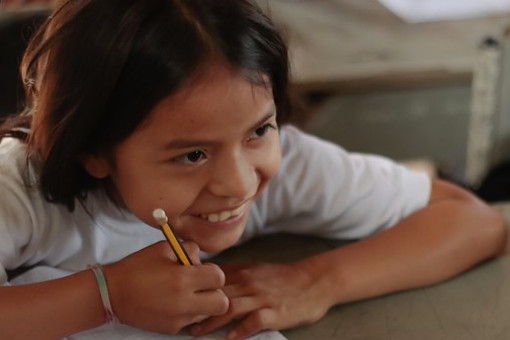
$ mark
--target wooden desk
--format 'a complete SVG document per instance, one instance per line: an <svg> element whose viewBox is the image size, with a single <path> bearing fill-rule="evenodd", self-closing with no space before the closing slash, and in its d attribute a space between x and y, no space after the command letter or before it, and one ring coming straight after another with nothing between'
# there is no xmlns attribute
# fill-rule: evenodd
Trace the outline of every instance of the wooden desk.
<svg viewBox="0 0 510 340"><path fill-rule="evenodd" d="M291 340L327 339L358 340L478 340L510 340L510 253L506 255L482 264L451 280L429 287L338 306L330 310L324 318L312 325L284 331L283 334ZM256 240L243 246L229 251L222 255L218 260L245 261L272 261L277 258L283 261L290 261L336 247L335 242L289 235L276 235ZM503 213L507 221L510 221L510 204L501 204L494 206Z"/></svg>

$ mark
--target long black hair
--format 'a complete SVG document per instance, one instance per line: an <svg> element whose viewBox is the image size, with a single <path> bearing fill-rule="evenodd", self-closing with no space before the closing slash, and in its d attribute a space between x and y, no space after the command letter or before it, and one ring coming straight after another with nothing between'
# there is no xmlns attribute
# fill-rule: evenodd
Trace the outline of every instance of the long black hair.
<svg viewBox="0 0 510 340"><path fill-rule="evenodd" d="M48 202L65 204L70 210L74 209L76 199L83 200L89 191L102 183L84 171L78 155L106 153L130 135L146 118L159 101L173 93L194 76L212 59L219 57L244 74L250 82L263 84L263 76L269 77L277 109L277 121L282 124L288 113L288 60L286 44L269 18L251 0L69 0L54 12L36 33L29 44L22 63L22 77L26 88L27 102L26 112L13 120L20 124L31 125L28 141L29 153L39 155L41 159L40 187Z"/></svg>

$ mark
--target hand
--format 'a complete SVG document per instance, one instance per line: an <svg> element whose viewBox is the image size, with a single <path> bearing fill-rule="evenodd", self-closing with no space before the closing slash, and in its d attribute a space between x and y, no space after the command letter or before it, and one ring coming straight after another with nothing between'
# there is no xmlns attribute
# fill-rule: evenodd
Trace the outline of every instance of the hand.
<svg viewBox="0 0 510 340"><path fill-rule="evenodd" d="M224 315L212 317L198 324L191 327L190 332L196 337L210 332L225 325L233 320L240 319L239 323L231 329L228 335L228 339L240 339L265 329L284 329L315 322L323 316L330 307L323 295L321 290L314 287L314 280L300 268L298 264L262 264L231 264L221 266L228 280L223 290L230 300L229 311Z"/></svg>
<svg viewBox="0 0 510 340"><path fill-rule="evenodd" d="M105 266L104 270L108 285L113 310L121 322L132 326L159 333L174 334L189 324L198 322L213 315L223 315L228 309L229 300L222 291L225 281L225 276L219 267L213 264L201 264L198 255L199 250L197 245L193 243L183 244L195 265L184 266L176 262L176 257L167 242L159 242L135 253L114 264Z"/></svg>

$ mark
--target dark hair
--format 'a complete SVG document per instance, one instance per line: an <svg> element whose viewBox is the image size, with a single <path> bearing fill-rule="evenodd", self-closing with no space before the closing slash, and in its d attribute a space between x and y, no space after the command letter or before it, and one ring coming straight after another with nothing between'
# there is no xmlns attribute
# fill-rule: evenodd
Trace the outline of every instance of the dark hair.
<svg viewBox="0 0 510 340"><path fill-rule="evenodd" d="M28 97L27 115L19 117L20 121L31 119L31 130L28 141L30 153L40 154L42 161L40 185L47 201L65 204L70 210L74 209L75 199L82 201L90 190L102 184L87 173L79 162L78 155L107 153L136 129L160 100L173 93L198 73L212 59L219 58L240 71L253 83L263 85L263 74L269 77L277 109L279 124L284 121L288 112L288 59L286 45L271 21L255 4L248 0L70 0L55 11L36 34L29 45L23 61L22 74Z"/></svg>

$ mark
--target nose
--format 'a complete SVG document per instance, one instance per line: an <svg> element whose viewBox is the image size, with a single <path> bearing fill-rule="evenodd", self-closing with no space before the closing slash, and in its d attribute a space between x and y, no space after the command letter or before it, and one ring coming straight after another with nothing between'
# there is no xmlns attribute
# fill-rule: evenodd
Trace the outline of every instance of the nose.
<svg viewBox="0 0 510 340"><path fill-rule="evenodd" d="M231 155L233 156L223 157L220 161L215 164L211 174L209 185L209 191L217 196L223 197L243 199L254 195L257 189L259 177L256 171L256 167L243 155Z"/></svg>

